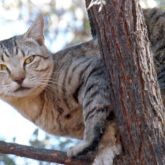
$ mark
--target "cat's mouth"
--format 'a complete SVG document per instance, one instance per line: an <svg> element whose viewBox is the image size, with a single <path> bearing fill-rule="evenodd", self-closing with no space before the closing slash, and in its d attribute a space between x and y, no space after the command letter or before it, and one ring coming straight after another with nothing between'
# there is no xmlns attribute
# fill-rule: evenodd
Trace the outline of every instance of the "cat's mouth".
<svg viewBox="0 0 165 165"><path fill-rule="evenodd" d="M26 91L32 89L28 87L23 87L21 86L14 91L15 92L21 92Z"/></svg>

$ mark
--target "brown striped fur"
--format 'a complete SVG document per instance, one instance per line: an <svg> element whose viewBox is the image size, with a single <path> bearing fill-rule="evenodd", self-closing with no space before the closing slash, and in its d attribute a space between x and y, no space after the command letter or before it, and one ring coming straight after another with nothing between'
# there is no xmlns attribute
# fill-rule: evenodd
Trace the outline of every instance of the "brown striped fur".
<svg viewBox="0 0 165 165"><path fill-rule="evenodd" d="M165 82L165 13L163 10L156 8L152 8L154 9L148 9L144 10L144 14L146 19L146 23L148 28L149 39L151 42L151 48L153 53L155 65L156 70L160 87L161 88L162 96L164 96ZM164 97L163 100L165 100Z"/></svg>
<svg viewBox="0 0 165 165"><path fill-rule="evenodd" d="M109 90L106 70L100 56L97 40L92 40L61 51L54 54L51 54L44 45L43 32L43 20L40 16L25 35L16 36L0 42L0 62L1 66L0 77L0 97L7 102L16 108L21 114L46 131L52 134L79 138L84 140L81 144L72 148L68 152L68 156L75 156L96 149L99 143L98 150L96 154L96 158L93 165L111 165L116 154L120 153L121 148L117 138L116 137L117 131L116 126L114 121L108 120L111 114L112 109L109 97L110 92ZM149 9L144 11L150 39L157 71L158 75L158 81L163 92L165 84L164 49L164 37L165 16L164 12L158 9ZM30 63L25 64L25 62L30 55L34 57ZM26 88L19 88L21 85ZM104 153L108 153L108 156Z"/></svg>
<svg viewBox="0 0 165 165"><path fill-rule="evenodd" d="M69 48L63 51L53 54L49 52L44 44L43 29L43 18L40 16L29 29L25 34L8 39L0 42L0 98L7 102L17 109L22 115L46 131L52 134L72 137L84 139L80 144L72 148L68 152L68 156L75 156L87 153L97 148L100 141L99 150L103 150L103 144L115 146L116 140L115 133L116 131L114 121L107 121L110 115L112 108L110 102L110 93L107 73L103 62L99 55L99 52L97 46L97 41L88 42L84 44L75 46L75 52ZM106 138L110 136L115 138L109 143ZM105 129L109 129L107 136L103 135ZM114 157L115 153L118 148L114 147L114 152L112 152L112 157ZM110 126L106 126L108 122Z"/></svg>

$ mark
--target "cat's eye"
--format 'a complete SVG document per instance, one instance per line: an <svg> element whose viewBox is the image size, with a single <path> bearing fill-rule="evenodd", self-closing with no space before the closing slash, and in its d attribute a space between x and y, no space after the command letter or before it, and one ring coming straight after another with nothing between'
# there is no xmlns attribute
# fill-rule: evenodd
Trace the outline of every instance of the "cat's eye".
<svg viewBox="0 0 165 165"><path fill-rule="evenodd" d="M8 69L6 65L4 64L0 64L0 70L3 71L7 70Z"/></svg>
<svg viewBox="0 0 165 165"><path fill-rule="evenodd" d="M34 56L29 56L31 57L26 58L24 62L25 65L29 64L34 60Z"/></svg>

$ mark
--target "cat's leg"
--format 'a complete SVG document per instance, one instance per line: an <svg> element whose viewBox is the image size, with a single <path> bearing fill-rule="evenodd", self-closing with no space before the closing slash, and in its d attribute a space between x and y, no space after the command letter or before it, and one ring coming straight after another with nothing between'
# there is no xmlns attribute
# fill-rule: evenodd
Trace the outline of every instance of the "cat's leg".
<svg viewBox="0 0 165 165"><path fill-rule="evenodd" d="M102 65L102 63L99 63L89 74L85 83L85 86L82 92L83 94L83 103L82 101L83 109L84 124L85 128L84 133L84 138L83 142L76 146L72 148L68 151L68 156L72 157L88 153L88 151L96 150L103 134L106 126L107 117L108 117L112 109L110 107L110 94L109 85L107 80L105 76L106 75L105 70Z"/></svg>
<svg viewBox="0 0 165 165"><path fill-rule="evenodd" d="M108 110L100 109L99 110L95 110L94 114L95 113L96 113L93 117L92 115L86 120L85 124L84 139L80 144L79 144L73 147L68 150L67 155L70 157L78 156L79 155L83 155L89 152L89 151L93 151L97 149L99 143L104 132L106 123L106 112L104 112Z"/></svg>

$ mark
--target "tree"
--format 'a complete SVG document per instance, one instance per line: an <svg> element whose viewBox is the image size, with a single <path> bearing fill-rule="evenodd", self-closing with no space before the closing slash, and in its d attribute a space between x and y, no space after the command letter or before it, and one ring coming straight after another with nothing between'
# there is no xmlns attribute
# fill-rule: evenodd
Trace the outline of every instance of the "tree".
<svg viewBox="0 0 165 165"><path fill-rule="evenodd" d="M149 42L146 28L142 12L137 0L107 0L100 13L98 11L98 7L96 6L91 7L88 11L93 34L97 35L102 55L109 73L110 79L110 84L112 93L111 98L111 102L115 104L113 105L124 150L124 155L117 159L115 164L122 164L157 165L161 165L165 164L165 129L164 131L165 114L159 88L156 82L156 74L154 69L154 65L149 46ZM86 0L86 4L88 7L91 1Z"/></svg>
<svg viewBox="0 0 165 165"><path fill-rule="evenodd" d="M88 11L93 33L98 37L103 58L109 72L111 89L112 93L111 100L114 104L113 105L124 150L122 155L115 160L115 165L128 164L135 165L133 164L146 165L161 165L165 164L165 158L164 154L165 150L165 136L164 125L165 117L163 104L161 98L160 91L156 82L156 74L154 70L153 60L152 59L145 25L141 10L136 0L109 0L102 6L102 10L98 12L100 6L90 5L91 7ZM57 159L57 155L59 156L66 155L63 153L54 153L54 159ZM70 160L65 157L67 160L62 163L71 163L72 160ZM86 0L87 8L91 2L90 0ZM14 146L8 147L12 150ZM28 154L26 149L24 153ZM2 144L0 147L2 152Z"/></svg>

